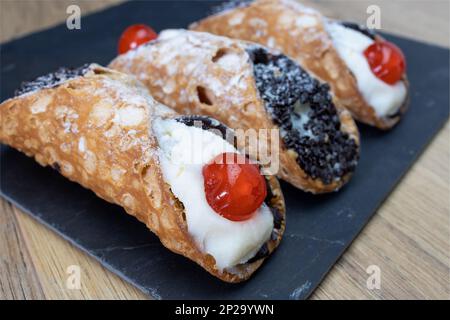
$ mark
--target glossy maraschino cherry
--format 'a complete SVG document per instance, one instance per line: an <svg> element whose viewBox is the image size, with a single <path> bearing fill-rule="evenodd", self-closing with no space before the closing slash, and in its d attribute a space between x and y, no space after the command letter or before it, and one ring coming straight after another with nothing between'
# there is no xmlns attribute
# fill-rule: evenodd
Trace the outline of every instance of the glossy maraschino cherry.
<svg viewBox="0 0 450 320"><path fill-rule="evenodd" d="M405 57L400 49L392 43L387 41L376 41L365 50L364 54L373 73L380 79L386 83L392 85L401 79L405 71L406 67Z"/></svg>
<svg viewBox="0 0 450 320"><path fill-rule="evenodd" d="M119 40L118 49L119 54L123 54L130 50L137 48L138 46L155 39L158 37L157 33L151 28L149 26L142 24L136 24L128 27L121 35Z"/></svg>
<svg viewBox="0 0 450 320"><path fill-rule="evenodd" d="M260 173L258 166L252 163L243 155L235 153L222 153L215 158L209 163L204 166L202 171L204 179L204 187L207 201L216 213L232 221L241 221L249 219L253 214L262 204L267 194L265 178Z"/></svg>

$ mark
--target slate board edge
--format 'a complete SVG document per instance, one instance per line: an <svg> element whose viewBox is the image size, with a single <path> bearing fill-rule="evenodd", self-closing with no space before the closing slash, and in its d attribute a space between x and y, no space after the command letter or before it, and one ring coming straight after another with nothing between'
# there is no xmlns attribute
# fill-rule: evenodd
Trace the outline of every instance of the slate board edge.
<svg viewBox="0 0 450 320"><path fill-rule="evenodd" d="M71 244L97 261L108 270L117 275L124 280L137 288L154 299L161 300L162 298L155 292L140 285L104 260L90 252L86 248L79 244L51 225L25 208L19 203L5 194L3 192L1 185L0 186L0 196L10 203L11 203L36 221L37 221L53 231ZM372 218L374 217L380 207L384 204L385 200L389 197L392 192L402 180L406 174L431 143L435 136L441 131L448 119L448 118L443 119L439 126L437 126L435 131L427 138L428 142L414 155L414 160L403 171L397 181L390 186L390 190L386 195L379 203L373 214L366 219L358 232L354 236L352 240L347 245L342 248L341 252L334 261L324 273L318 282L319 285L342 256L352 244ZM317 286L312 288L304 295L304 299L306 299L314 292Z"/></svg>
<svg viewBox="0 0 450 320"><path fill-rule="evenodd" d="M115 274L127 282L131 284L140 290L145 294L150 295L154 299L159 300L163 299L155 292L153 292L140 285L120 271L112 266L106 261L88 251L86 248L76 242L72 239L44 220L37 216L10 197L4 193L0 187L0 196L5 200L12 204L19 209L36 221L40 223L49 229L54 232L72 245L96 260L104 267L109 271Z"/></svg>

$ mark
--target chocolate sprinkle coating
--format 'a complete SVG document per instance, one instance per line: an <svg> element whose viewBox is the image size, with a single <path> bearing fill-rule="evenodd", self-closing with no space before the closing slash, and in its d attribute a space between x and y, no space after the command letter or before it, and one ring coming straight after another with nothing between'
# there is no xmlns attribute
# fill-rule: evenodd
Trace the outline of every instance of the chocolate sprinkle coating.
<svg viewBox="0 0 450 320"><path fill-rule="evenodd" d="M342 23L341 21L341 25L347 28L352 29L361 33L365 35L373 40L375 40L375 37L376 33L372 30L360 24L355 23L351 22L347 22L343 21Z"/></svg>
<svg viewBox="0 0 450 320"><path fill-rule="evenodd" d="M18 96L26 93L45 88L52 88L65 81L86 74L89 69L90 64L86 64L82 66L77 68L71 68L61 67L56 71L39 77L34 80L22 83L20 87L15 91L14 96Z"/></svg>
<svg viewBox="0 0 450 320"><path fill-rule="evenodd" d="M295 62L282 54L272 54L262 47L258 46L252 46L247 49L254 66L253 70L257 88L274 123L280 127L281 135L287 148L295 150L298 155L297 162L302 169L314 179L320 179L324 184L328 184L343 177L348 173L353 172L356 166L359 156L357 143L349 135L341 130L341 123L331 97L329 85L321 83L312 77ZM294 109L297 104L308 107L307 114L300 114ZM300 121L301 128L294 126L294 121Z"/></svg>
<svg viewBox="0 0 450 320"><path fill-rule="evenodd" d="M235 147L237 143L236 138L234 134L234 131L222 123L215 119L207 116L197 115L183 115L176 118L175 120L188 126L192 126L201 128L203 130L211 130L212 133L216 134L220 133L221 138L224 139Z"/></svg>
<svg viewBox="0 0 450 320"><path fill-rule="evenodd" d="M263 258L267 257L270 253L268 248L267 243L264 243L255 255L246 262L247 263L252 263Z"/></svg>

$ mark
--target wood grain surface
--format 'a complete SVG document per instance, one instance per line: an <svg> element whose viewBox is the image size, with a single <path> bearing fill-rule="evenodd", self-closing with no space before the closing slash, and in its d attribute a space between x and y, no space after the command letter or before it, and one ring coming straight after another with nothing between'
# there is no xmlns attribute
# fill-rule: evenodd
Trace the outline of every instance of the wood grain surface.
<svg viewBox="0 0 450 320"><path fill-rule="evenodd" d="M449 142L450 126L449 122L437 136L347 251L333 268L312 296L311 299L450 299L450 147ZM104 268L97 262L7 202L0 199L0 299L149 299L143 293ZM328 1L320 0L307 2L334 17L365 22L367 5L376 4L381 8L382 27L385 31L449 47L449 1ZM0 43L65 21L67 5L77 3L84 15L118 3L122 0L69 1L61 0L32 1L23 0L0 0ZM81 272L81 289L67 289L67 268L72 265L79 265ZM381 273L381 289L368 289L366 283L368 276L366 269L372 265L379 266Z"/></svg>

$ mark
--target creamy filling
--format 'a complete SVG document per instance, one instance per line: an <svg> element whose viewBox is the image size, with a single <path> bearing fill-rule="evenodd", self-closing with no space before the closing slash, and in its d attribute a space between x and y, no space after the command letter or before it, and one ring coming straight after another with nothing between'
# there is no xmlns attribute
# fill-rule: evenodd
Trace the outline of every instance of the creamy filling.
<svg viewBox="0 0 450 320"><path fill-rule="evenodd" d="M224 152L238 152L232 145L218 135L200 128L189 126L172 119L166 120L158 119L153 122L153 128L160 146L159 157L163 175L165 180L170 186L173 193L184 206L188 231L201 251L214 257L218 269L223 270L246 262L255 255L264 243L269 240L274 226L273 216L269 207L264 203L248 220L239 222L231 221L221 216L212 209L207 202L204 190L204 182L202 172L203 166L208 163L218 155Z"/></svg>
<svg viewBox="0 0 450 320"><path fill-rule="evenodd" d="M354 75L357 81L358 88L361 93L368 104L373 107L378 117L383 117L395 115L405 100L407 92L406 87L403 81L399 81L393 85L389 85L378 78L374 75L364 55L363 51L375 41L361 32L343 26L335 22L327 22L327 29L340 56Z"/></svg>
<svg viewBox="0 0 450 320"><path fill-rule="evenodd" d="M293 113L292 111L291 116L292 127L299 132L301 136L307 136L313 139L315 138L315 134L310 130L312 129L306 128L307 123L311 120L309 114L312 110L308 103L303 104L298 100L294 105Z"/></svg>

